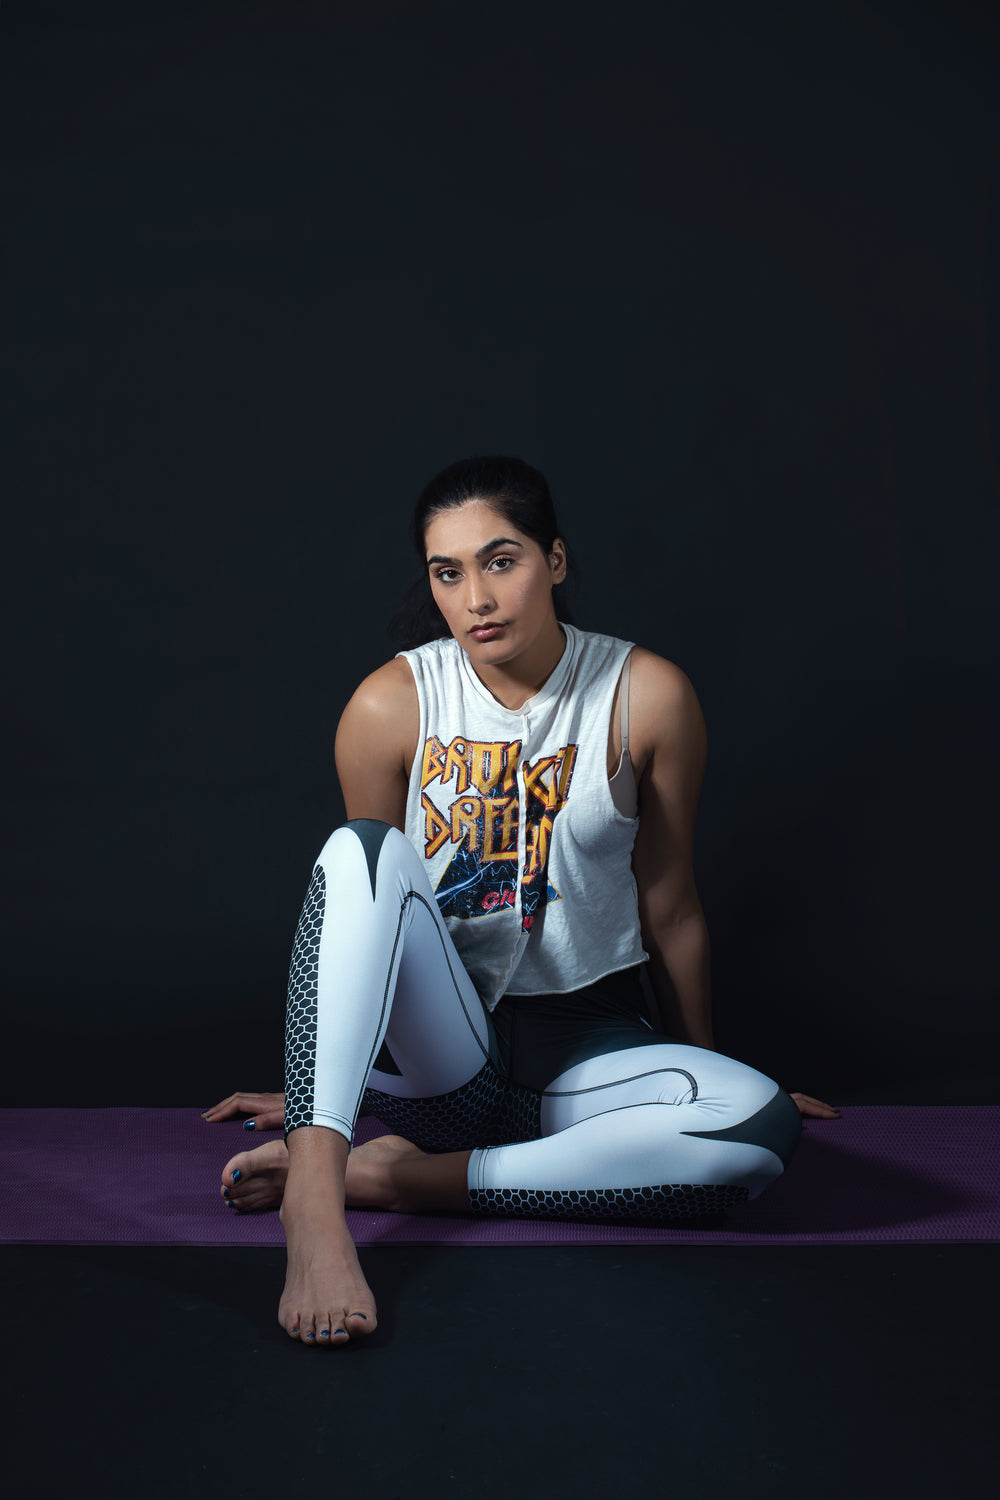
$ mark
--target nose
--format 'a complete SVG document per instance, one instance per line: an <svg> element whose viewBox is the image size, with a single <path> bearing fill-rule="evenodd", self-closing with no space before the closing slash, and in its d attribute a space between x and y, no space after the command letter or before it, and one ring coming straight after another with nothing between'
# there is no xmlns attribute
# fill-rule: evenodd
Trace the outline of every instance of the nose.
<svg viewBox="0 0 1000 1500"><path fill-rule="evenodd" d="M485 615L495 610L496 604L492 597L486 584L480 581L472 581L469 588L468 607L470 612L477 615Z"/></svg>

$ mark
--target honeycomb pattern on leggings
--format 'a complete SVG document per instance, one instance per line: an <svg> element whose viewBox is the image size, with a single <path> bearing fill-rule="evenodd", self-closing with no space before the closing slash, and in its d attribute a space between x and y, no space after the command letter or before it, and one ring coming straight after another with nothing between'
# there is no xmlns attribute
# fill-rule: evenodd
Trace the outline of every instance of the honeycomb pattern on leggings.
<svg viewBox="0 0 1000 1500"><path fill-rule="evenodd" d="M502 1080L491 1063L487 1063L473 1079L449 1093L428 1098L407 1098L390 1095L373 1088L365 1089L361 1113L374 1115L390 1128L421 1148L430 1151L450 1151L534 1139L539 1135L540 1097Z"/></svg>
<svg viewBox="0 0 1000 1500"><path fill-rule="evenodd" d="M445 1094L423 1098L408 1098L391 1095L370 1087L365 1090L360 1112L377 1116L388 1127L422 1149L433 1152L466 1149L478 1144L496 1113L503 1085L492 1065L487 1064L467 1083Z"/></svg>
<svg viewBox="0 0 1000 1500"><path fill-rule="evenodd" d="M539 1139L541 1135L541 1109L542 1095L519 1084L507 1082L494 1124L492 1137L486 1144L510 1144Z"/></svg>
<svg viewBox="0 0 1000 1500"><path fill-rule="evenodd" d="M470 1205L473 1212L516 1217L601 1220L610 1223L663 1223L675 1219L715 1215L748 1198L746 1186L674 1184L635 1188L613 1188L576 1190L470 1189Z"/></svg>
<svg viewBox="0 0 1000 1500"><path fill-rule="evenodd" d="M317 1026L318 957L325 905L325 874L320 866L313 873L299 918L290 962L285 1047L285 1133L299 1125L312 1124L312 1113Z"/></svg>

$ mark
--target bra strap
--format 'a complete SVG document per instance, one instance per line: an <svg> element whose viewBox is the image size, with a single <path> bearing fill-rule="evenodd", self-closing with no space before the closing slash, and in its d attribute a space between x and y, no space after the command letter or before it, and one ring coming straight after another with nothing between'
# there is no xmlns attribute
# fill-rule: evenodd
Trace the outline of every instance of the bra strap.
<svg viewBox="0 0 1000 1500"><path fill-rule="evenodd" d="M623 755L628 755L629 733L629 691L631 656L631 650L626 658L621 676L621 682L619 706L620 710L620 726L622 750Z"/></svg>

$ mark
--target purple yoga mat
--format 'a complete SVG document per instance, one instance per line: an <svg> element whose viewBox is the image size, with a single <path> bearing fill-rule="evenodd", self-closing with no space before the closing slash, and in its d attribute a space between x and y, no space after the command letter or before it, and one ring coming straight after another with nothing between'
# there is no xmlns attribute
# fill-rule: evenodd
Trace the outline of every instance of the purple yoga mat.
<svg viewBox="0 0 1000 1500"><path fill-rule="evenodd" d="M1000 1106L850 1106L837 1121L806 1121L802 1142L786 1174L756 1200L731 1211L723 1222L707 1228L622 1226L452 1215L412 1215L353 1210L348 1214L352 1232L360 1247L429 1242L452 1245L673 1244L740 1245L982 1242L1000 1240ZM220 1171L231 1155L279 1134L244 1132L238 1124L206 1125L195 1109L0 1109L0 1238L1 1242L121 1245L280 1246L284 1241L277 1212L242 1216L226 1208L218 1195ZM384 1132L380 1122L360 1121L357 1142Z"/></svg>

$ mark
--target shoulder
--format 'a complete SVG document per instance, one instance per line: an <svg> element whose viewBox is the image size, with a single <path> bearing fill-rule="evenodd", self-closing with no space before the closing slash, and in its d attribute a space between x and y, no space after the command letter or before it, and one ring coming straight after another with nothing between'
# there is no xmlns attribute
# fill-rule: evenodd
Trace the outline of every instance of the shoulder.
<svg viewBox="0 0 1000 1500"><path fill-rule="evenodd" d="M704 761L707 745L707 735L703 713L694 687L686 673L675 663L639 646L632 650L629 702L633 741L636 753L634 760L642 759L644 766L649 760L677 753L685 758Z"/></svg>
<svg viewBox="0 0 1000 1500"><path fill-rule="evenodd" d="M371 744L379 743L391 754L403 754L414 747L419 733L419 704L414 676L405 658L394 658L366 677L358 686L344 710L337 733L338 746L360 738Z"/></svg>
<svg viewBox="0 0 1000 1500"><path fill-rule="evenodd" d="M417 705L417 692L413 674L405 658L400 657L388 661L360 682L346 707L356 715L368 718L383 718Z"/></svg>

